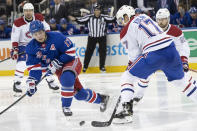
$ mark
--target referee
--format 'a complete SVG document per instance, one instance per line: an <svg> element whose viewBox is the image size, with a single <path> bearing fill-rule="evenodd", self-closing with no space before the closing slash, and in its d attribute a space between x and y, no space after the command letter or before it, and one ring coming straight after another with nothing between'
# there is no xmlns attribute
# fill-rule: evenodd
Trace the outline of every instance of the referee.
<svg viewBox="0 0 197 131"><path fill-rule="evenodd" d="M97 4L97 5L94 6L94 14L91 14L83 17L79 17L72 20L76 20L77 23L82 24L87 24L88 26L89 33L88 36L88 41L85 54L84 63L83 72L86 72L87 69L92 56L97 43L99 44L99 63L100 71L104 72L106 71L105 67L106 51L106 36L107 28L106 30L107 24L108 23L116 22L115 21L115 17L110 17L107 15L101 14L101 6Z"/></svg>

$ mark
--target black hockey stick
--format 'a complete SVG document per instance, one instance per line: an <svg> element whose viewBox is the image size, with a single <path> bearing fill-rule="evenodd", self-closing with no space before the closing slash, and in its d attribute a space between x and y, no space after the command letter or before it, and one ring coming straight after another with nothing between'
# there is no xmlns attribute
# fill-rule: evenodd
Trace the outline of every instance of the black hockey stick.
<svg viewBox="0 0 197 131"><path fill-rule="evenodd" d="M100 121L92 121L91 124L92 126L97 127L105 127L110 126L112 122L118 107L120 102L121 97L120 95L115 106L112 114L109 120L109 121L102 122Z"/></svg>
<svg viewBox="0 0 197 131"><path fill-rule="evenodd" d="M9 57L5 59L1 61L0 62L0 63L10 59L13 57ZM25 53L26 52L22 52L17 55L21 55Z"/></svg>
<svg viewBox="0 0 197 131"><path fill-rule="evenodd" d="M26 93L24 94L13 103L5 109L4 110L0 112L0 116L1 115L9 109L16 104L26 96L27 94ZM39 83L36 83L36 87L49 73L48 71L41 79L41 80L37 82Z"/></svg>

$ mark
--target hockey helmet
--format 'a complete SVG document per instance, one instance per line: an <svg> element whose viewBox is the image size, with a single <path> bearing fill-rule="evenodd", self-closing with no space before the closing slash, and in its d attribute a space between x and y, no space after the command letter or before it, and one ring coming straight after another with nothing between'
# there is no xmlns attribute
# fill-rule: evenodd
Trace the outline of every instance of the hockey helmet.
<svg viewBox="0 0 197 131"><path fill-rule="evenodd" d="M32 34L37 32L41 30L44 30L44 26L42 22L38 20L34 20L36 21L32 21L30 24L30 28L29 29L30 33L32 33Z"/></svg>
<svg viewBox="0 0 197 131"><path fill-rule="evenodd" d="M119 25L127 24L124 22L124 15L126 15L130 18L129 19L134 15L135 15L135 11L133 7L127 5L123 5L118 11L116 14L117 22Z"/></svg>
<svg viewBox="0 0 197 131"><path fill-rule="evenodd" d="M170 13L168 9L166 8L162 8L158 10L156 14L156 21L157 19L168 18L170 21Z"/></svg>
<svg viewBox="0 0 197 131"><path fill-rule="evenodd" d="M23 11L26 10L34 10L34 6L30 3L26 3L23 7Z"/></svg>

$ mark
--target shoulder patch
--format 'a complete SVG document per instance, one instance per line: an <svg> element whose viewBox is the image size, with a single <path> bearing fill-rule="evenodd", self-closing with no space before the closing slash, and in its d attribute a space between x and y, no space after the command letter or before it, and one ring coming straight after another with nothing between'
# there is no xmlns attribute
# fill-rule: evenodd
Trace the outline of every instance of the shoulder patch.
<svg viewBox="0 0 197 131"><path fill-rule="evenodd" d="M35 16L35 20L38 20L43 21L44 19L43 15L39 13L36 13Z"/></svg>
<svg viewBox="0 0 197 131"><path fill-rule="evenodd" d="M26 22L25 22L23 17L21 17L19 18L14 21L14 25L17 27L19 27L26 24Z"/></svg>
<svg viewBox="0 0 197 131"><path fill-rule="evenodd" d="M176 26L171 24L171 26L168 32L167 33L167 34L172 36L177 37L182 35L182 31L177 27Z"/></svg>

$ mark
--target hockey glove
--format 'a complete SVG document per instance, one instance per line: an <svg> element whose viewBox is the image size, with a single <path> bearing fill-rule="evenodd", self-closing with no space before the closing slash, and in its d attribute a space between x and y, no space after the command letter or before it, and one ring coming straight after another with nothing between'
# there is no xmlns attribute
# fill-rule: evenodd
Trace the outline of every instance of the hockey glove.
<svg viewBox="0 0 197 131"><path fill-rule="evenodd" d="M188 72L189 69L188 58L184 56L181 56L182 64L183 64L183 68L184 72Z"/></svg>
<svg viewBox="0 0 197 131"><path fill-rule="evenodd" d="M55 70L59 70L61 67L62 69L63 63L56 59L55 59L52 61L51 62L48 67L48 68L51 72L53 74L57 71Z"/></svg>
<svg viewBox="0 0 197 131"><path fill-rule="evenodd" d="M18 54L19 50L18 47L14 47L16 48L11 49L10 55L13 60L19 59L18 58Z"/></svg>
<svg viewBox="0 0 197 131"><path fill-rule="evenodd" d="M26 94L31 97L37 90L36 85L36 80L33 78L29 77L26 82L27 86L27 90Z"/></svg>

